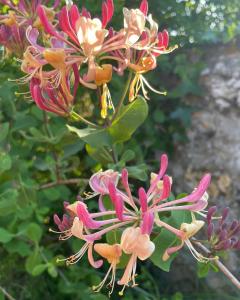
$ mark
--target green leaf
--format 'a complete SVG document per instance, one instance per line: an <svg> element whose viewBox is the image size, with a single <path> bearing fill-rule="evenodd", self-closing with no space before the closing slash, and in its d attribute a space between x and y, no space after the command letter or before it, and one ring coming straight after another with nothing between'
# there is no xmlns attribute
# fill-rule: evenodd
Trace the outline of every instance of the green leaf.
<svg viewBox="0 0 240 300"><path fill-rule="evenodd" d="M132 135L136 130L144 121L146 118L148 114L148 106L146 102L143 97L138 97L136 100L122 108L119 114L110 127L108 127L108 131L110 134L113 140L113 142L117 143L126 141L130 139Z"/></svg>
<svg viewBox="0 0 240 300"><path fill-rule="evenodd" d="M105 165L109 163L113 163L113 159L109 152L103 147L99 148L95 148L88 144L86 144L86 150L89 155L90 156L95 160L103 165Z"/></svg>
<svg viewBox="0 0 240 300"><path fill-rule="evenodd" d="M67 129L68 128L70 132L73 132L77 134L80 139L81 139L86 143L94 147L98 148L103 146L110 145L110 137L105 128L101 129L87 128L83 129L79 129L75 127L67 125Z"/></svg>
<svg viewBox="0 0 240 300"><path fill-rule="evenodd" d="M127 162L133 160L135 157L135 152L131 150L127 149L129 150L126 150L123 154L121 158L121 161Z"/></svg>
<svg viewBox="0 0 240 300"><path fill-rule="evenodd" d="M9 123L7 122L3 123L0 125L0 142L4 141L8 134L9 130Z"/></svg>
<svg viewBox="0 0 240 300"><path fill-rule="evenodd" d="M33 271L35 267L41 263L41 258L38 248L36 247L34 251L27 259L25 265L25 267L28 273L32 274Z"/></svg>
<svg viewBox="0 0 240 300"><path fill-rule="evenodd" d="M198 266L197 274L199 278L203 278L207 276L210 269L210 264L208 263L200 263L199 261Z"/></svg>
<svg viewBox="0 0 240 300"><path fill-rule="evenodd" d="M8 243L12 239L14 235L3 228L0 228L0 243Z"/></svg>
<svg viewBox="0 0 240 300"><path fill-rule="evenodd" d="M162 257L166 250L170 247L180 244L181 242L175 235L166 229L161 227L161 231L158 235L153 241L155 245L155 251L151 257L152 262L161 269L167 272L169 272L172 261L173 261L177 254L175 254L171 255L169 259L167 261L163 261ZM173 211L170 217L168 218L162 218L163 221L172 226L178 229L179 229L181 224L184 222L190 223L191 221L191 213L186 211Z"/></svg>
<svg viewBox="0 0 240 300"><path fill-rule="evenodd" d="M139 165L127 167L128 173L129 173L129 177L135 178L142 181L146 181L148 177L147 172L148 168L146 164L139 164Z"/></svg>
<svg viewBox="0 0 240 300"><path fill-rule="evenodd" d="M6 244L4 247L9 253L16 253L22 257L25 257L30 255L32 251L30 245L27 243L23 241L14 239L13 240Z"/></svg>
<svg viewBox="0 0 240 300"><path fill-rule="evenodd" d="M34 223L30 223L26 231L26 234L29 239L36 243L40 243L39 242L42 236L42 229L38 224Z"/></svg>
<svg viewBox="0 0 240 300"><path fill-rule="evenodd" d="M138 127L143 123L147 116L148 112L148 106L145 100L141 96L131 103L123 107L117 117L109 127L105 128L98 129L92 128L79 129L75 127L67 125L68 130L77 134L83 141L89 145L94 148L100 148L105 146L109 146L114 143L123 142L129 140Z"/></svg>
<svg viewBox="0 0 240 300"><path fill-rule="evenodd" d="M59 275L58 274L56 267L52 264L51 263L48 267L48 272L51 277L55 278Z"/></svg>
<svg viewBox="0 0 240 300"><path fill-rule="evenodd" d="M5 153L3 152L1 152L0 155L0 174L10 169L12 165L11 157Z"/></svg>
<svg viewBox="0 0 240 300"><path fill-rule="evenodd" d="M36 266L35 266L32 271L31 274L34 276L38 276L42 274L48 267L48 265L46 264L40 264Z"/></svg>
<svg viewBox="0 0 240 300"><path fill-rule="evenodd" d="M10 214L16 211L16 205L18 193L16 190L12 189L7 189L4 193L0 194L0 216L5 216Z"/></svg>

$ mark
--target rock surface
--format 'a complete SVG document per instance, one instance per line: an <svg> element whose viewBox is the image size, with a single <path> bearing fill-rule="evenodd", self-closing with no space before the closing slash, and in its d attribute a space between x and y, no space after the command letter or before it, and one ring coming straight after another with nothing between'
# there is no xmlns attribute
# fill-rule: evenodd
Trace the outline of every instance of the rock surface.
<svg viewBox="0 0 240 300"><path fill-rule="evenodd" d="M204 172L212 172L212 183L209 190L210 200L210 205L216 203L220 208L226 206L231 207L232 218L240 218L240 52L228 51L224 50L210 54L206 64L207 68L201 73L201 83L204 93L203 97L188 101L197 111L192 115L192 125L187 134L189 140L187 144L178 147L173 173L176 179L176 185L180 187L183 192L183 186L186 192L190 192L203 174ZM231 254L228 264L229 268L240 278L239 266L240 261L236 254ZM217 274L209 277L207 281L209 285L215 288L220 287L222 288L224 284L223 277L219 281Z"/></svg>

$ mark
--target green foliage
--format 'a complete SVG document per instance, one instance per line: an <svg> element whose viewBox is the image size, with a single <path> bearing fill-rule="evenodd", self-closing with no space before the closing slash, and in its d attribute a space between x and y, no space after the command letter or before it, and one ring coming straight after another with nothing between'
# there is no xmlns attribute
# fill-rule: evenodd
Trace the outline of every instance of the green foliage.
<svg viewBox="0 0 240 300"><path fill-rule="evenodd" d="M67 125L69 131L76 133L80 139L81 139L92 147L96 148L100 148L105 146L109 146L113 145L117 143L124 142L130 139L132 135L141 124L143 123L147 116L148 112L148 107L146 102L141 96L128 105L122 107L120 112L114 120L111 125L103 129L88 128L84 129L78 129L74 127Z"/></svg>
<svg viewBox="0 0 240 300"><path fill-rule="evenodd" d="M199 74L203 68L202 57L212 43L234 41L239 33L239 22L240 2L236 0L207 0L203 1L185 0L181 1L171 0L166 1L152 0L149 2L153 17L159 21L161 29L168 28L171 36L170 44L180 44L180 49L169 56L161 56L159 60L160 66L149 80L157 88L167 89L168 94L165 98L150 94L151 98L149 105L141 98L126 106L119 114L111 126L99 132L95 129L73 129L81 139L67 130L65 121L50 114L45 114L21 96L15 96L15 91L25 92L24 87L19 87L14 83L7 81L23 76L18 71L19 67L15 61L1 62L0 85L0 251L1 258L0 275L0 286L5 287L16 299L33 300L42 299L86 299L105 300L107 296L92 293L89 287L102 279L103 274L91 270L84 259L79 265L67 268L61 264L56 264L56 257L64 253L71 254L79 250L80 245L72 244L67 242L59 243L56 236L48 232L48 228L53 226L52 214L62 211L63 200L75 201L77 194L86 189L86 179L103 165L118 169L128 165L129 176L145 181L147 177L147 172L159 151L166 151L171 154L177 144L186 141L185 132L190 123L193 109L182 103L183 98L189 95L201 95L201 90L198 85ZM191 295L184 297L171 286L162 284L162 277L151 279L151 271L148 265L139 279L143 282L142 288L130 289L122 299L164 299L168 300L197 299L213 299L212 297ZM163 228L154 241L157 249L152 257L153 264L168 272L172 261L172 257L166 262L162 262L162 256L167 247L178 244L178 240ZM140 1L122 1L115 1L116 9L116 17L115 22L118 27L122 26L121 9L126 3L128 7L138 7ZM96 0L89 0L82 3L93 10L93 15L100 15ZM173 213L167 220L176 227L186 218ZM82 178L77 185L58 186L57 181ZM200 264L198 272L199 277L204 277L212 266ZM118 88L113 93L113 99L120 99L121 83L115 79ZM107 146L112 143L116 144L117 159L110 153ZM159 297L159 289L172 295ZM147 116L149 108L149 117L144 125L135 133ZM121 144L128 139L125 149ZM54 183L48 189L45 185L49 183ZM226 294L225 299L235 299ZM0 289L0 300L4 298ZM114 295L112 299L119 299L118 295ZM191 54L198 58L191 60ZM135 114L136 105L139 115ZM86 156L86 151L92 158ZM143 162L148 162L148 167Z"/></svg>

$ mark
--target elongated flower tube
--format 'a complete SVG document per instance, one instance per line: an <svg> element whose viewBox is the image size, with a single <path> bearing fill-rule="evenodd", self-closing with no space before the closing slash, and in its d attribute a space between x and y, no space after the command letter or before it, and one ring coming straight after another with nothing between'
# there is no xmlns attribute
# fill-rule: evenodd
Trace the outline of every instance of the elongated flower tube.
<svg viewBox="0 0 240 300"><path fill-rule="evenodd" d="M176 246L170 247L166 250L163 256L163 260L165 261L169 259L171 254L172 254L178 251L186 244L188 247L193 256L200 262L207 262L209 259L198 252L194 247L190 240L190 238L194 236L204 225L204 221L197 220L193 220L193 222L189 224L190 223L182 223L180 229L180 231L176 234L181 238L181 242L180 244ZM174 229L170 229L170 227L167 227L174 233L177 231ZM161 226L162 223L160 221L159 225Z"/></svg>

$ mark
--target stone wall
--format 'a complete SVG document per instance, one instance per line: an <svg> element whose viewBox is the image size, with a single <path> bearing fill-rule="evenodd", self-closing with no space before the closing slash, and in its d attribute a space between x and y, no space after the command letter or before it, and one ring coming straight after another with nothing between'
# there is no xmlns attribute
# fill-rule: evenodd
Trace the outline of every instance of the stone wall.
<svg viewBox="0 0 240 300"><path fill-rule="evenodd" d="M192 125L187 134L189 140L187 144L179 146L175 158L174 168L172 172L176 181L176 185L180 187L179 191L183 191L190 192L204 172L211 172L213 177L212 183L209 190L210 198L210 204L216 203L220 207L227 206L231 207L233 218L240 218L240 51L232 50L232 46L212 49L210 50L206 58L206 69L202 72L200 81L204 93L203 97L187 99L184 100L197 110L192 116ZM240 276L240 261L236 254L232 254L228 263L229 268L237 275ZM223 287L222 275L219 282L217 274L208 278L209 284L213 287Z"/></svg>

